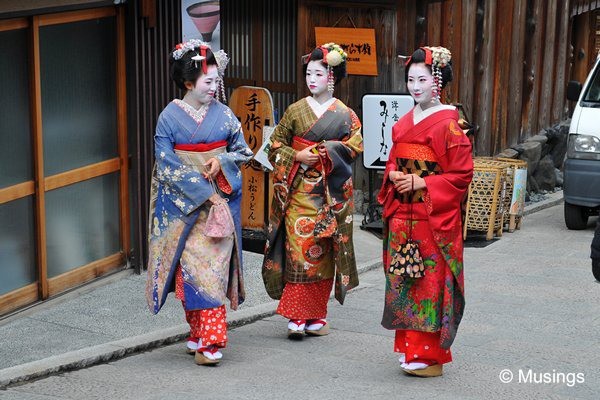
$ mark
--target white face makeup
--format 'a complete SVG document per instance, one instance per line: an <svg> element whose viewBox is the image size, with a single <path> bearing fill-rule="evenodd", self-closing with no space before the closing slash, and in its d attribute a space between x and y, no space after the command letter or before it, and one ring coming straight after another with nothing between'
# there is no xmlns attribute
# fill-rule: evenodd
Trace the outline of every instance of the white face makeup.
<svg viewBox="0 0 600 400"><path fill-rule="evenodd" d="M434 79L430 67L426 66L425 63L411 63L408 73L407 89L417 104L424 105L430 103L435 96L435 90Z"/></svg>
<svg viewBox="0 0 600 400"><path fill-rule="evenodd" d="M327 92L327 82L328 78L327 73L327 69L320 60L316 61L309 61L306 72L306 83L310 91L313 96L319 96Z"/></svg>
<svg viewBox="0 0 600 400"><path fill-rule="evenodd" d="M217 88L217 83L218 73L217 66L213 65L209 65L207 68L207 73L200 76L196 82L196 85L193 87L188 87L190 93L195 100L202 104L208 103L214 98Z"/></svg>

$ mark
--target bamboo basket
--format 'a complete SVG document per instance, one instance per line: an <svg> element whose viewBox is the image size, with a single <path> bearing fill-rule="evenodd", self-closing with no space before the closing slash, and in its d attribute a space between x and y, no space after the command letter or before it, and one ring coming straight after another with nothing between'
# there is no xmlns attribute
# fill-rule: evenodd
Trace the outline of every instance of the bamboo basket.
<svg viewBox="0 0 600 400"><path fill-rule="evenodd" d="M504 213L504 199L506 187L507 166L500 163L491 163L487 160L474 159L474 165L473 178L469 186L468 196L463 233L463 238L466 238L468 230L486 232L486 239L489 240L493 239L494 235L502 236Z"/></svg>
<svg viewBox="0 0 600 400"><path fill-rule="evenodd" d="M504 170L504 175L505 179L502 183L502 187L499 206L499 211L502 215L502 224L504 225L508 222L509 218L508 212L510 208L512 197L513 178L514 172L511 164L495 158L487 157L476 157L474 160L474 165L482 167L500 168Z"/></svg>

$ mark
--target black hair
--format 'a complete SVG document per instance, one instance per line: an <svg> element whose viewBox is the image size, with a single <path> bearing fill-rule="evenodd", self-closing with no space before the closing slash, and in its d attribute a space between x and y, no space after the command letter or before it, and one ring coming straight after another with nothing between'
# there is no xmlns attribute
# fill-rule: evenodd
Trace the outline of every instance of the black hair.
<svg viewBox="0 0 600 400"><path fill-rule="evenodd" d="M339 64L340 65L330 67L332 68L335 84L336 86L340 80L347 76L346 66L346 62L344 61ZM311 52L309 61L321 61L324 66L327 66L327 64L323 62L323 52L321 48L317 47ZM303 72L305 76L306 74L308 63L309 62L303 63Z"/></svg>
<svg viewBox="0 0 600 400"><path fill-rule="evenodd" d="M173 53L172 51L169 57L170 71L170 76L177 86L179 88L186 91L185 82L191 82L195 85L196 81L202 74L202 62L193 60L191 58L201 53L200 52L200 48L198 46L193 50L187 51L181 58L177 60L173 58ZM206 65L217 65L216 59L213 53L210 49L206 49Z"/></svg>
<svg viewBox="0 0 600 400"><path fill-rule="evenodd" d="M414 51L409 62L405 67L405 82L409 81L408 80L408 72L411 65L417 63L425 63L426 56L425 52L422 48L418 48L418 49ZM442 90L453 78L452 62L450 60L446 65L440 69L442 74ZM427 65L430 69L431 71L431 66Z"/></svg>

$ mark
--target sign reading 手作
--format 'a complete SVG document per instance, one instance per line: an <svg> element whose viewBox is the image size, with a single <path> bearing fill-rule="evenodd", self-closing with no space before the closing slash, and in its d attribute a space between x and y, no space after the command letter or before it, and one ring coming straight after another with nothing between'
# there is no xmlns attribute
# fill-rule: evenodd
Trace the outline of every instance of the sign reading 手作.
<svg viewBox="0 0 600 400"><path fill-rule="evenodd" d="M359 75L367 75L378 76L377 63L375 33L375 29L357 28L341 28L315 27L315 33L317 45L333 42L340 45L348 55L347 62L347 70L348 74Z"/></svg>

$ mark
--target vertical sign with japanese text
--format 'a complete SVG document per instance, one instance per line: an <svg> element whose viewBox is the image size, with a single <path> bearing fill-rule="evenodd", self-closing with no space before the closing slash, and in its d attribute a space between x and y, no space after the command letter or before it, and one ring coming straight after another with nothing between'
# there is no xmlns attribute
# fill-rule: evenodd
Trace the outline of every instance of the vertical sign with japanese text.
<svg viewBox="0 0 600 400"><path fill-rule="evenodd" d="M270 93L267 89L259 87L241 86L234 90L229 101L229 105L241 124L245 140L255 155L261 147L263 140L263 127L271 125L274 121L273 110L273 101ZM268 210L266 204L268 193L265 193L265 183L266 175L260 163L253 159L248 163L242 166L243 187L242 198L242 227L252 229L264 229Z"/></svg>
<svg viewBox="0 0 600 400"><path fill-rule="evenodd" d="M363 125L362 130L364 143L363 164L366 169L385 169L385 165L389 157L392 145L392 127L397 121L414 107L414 100L410 95L392 94L367 94L362 97Z"/></svg>
<svg viewBox="0 0 600 400"><path fill-rule="evenodd" d="M331 42L337 43L348 54L347 63L347 73L353 75L365 75L378 76L375 34L375 29L359 28L341 28L315 27L315 36L317 45L321 45Z"/></svg>

